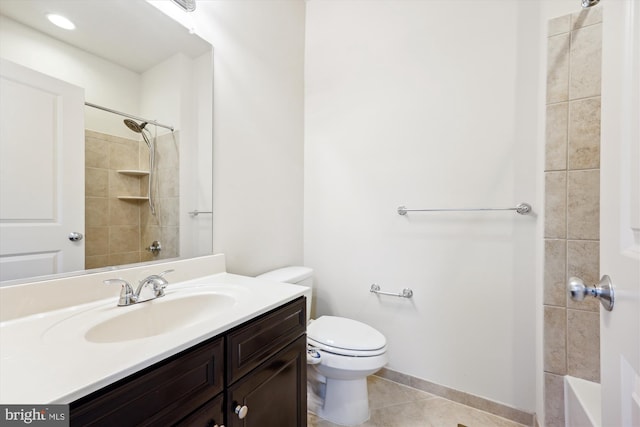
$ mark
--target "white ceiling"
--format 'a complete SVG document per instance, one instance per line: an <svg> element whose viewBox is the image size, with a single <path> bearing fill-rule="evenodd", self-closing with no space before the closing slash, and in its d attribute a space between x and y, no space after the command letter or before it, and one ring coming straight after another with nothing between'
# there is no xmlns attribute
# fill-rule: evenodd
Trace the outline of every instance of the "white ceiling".
<svg viewBox="0 0 640 427"><path fill-rule="evenodd" d="M189 33L187 29L174 21L144 0L0 0L0 13L12 19L57 39L140 73L148 69L179 52L194 58L211 49L211 45L198 37ZM49 12L63 15L75 23L76 29L72 31L60 29L49 22L46 17Z"/></svg>

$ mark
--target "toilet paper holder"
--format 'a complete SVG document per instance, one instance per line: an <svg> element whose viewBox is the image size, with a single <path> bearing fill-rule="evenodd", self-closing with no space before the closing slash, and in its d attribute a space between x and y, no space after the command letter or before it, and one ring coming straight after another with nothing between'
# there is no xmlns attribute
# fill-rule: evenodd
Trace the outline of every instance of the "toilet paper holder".
<svg viewBox="0 0 640 427"><path fill-rule="evenodd" d="M409 288L405 288L399 293L394 293L381 291L381 290L380 286L374 283L375 284L372 284L370 288L370 292L373 293L380 295L384 295L400 297L405 298L412 298L413 294L413 291Z"/></svg>

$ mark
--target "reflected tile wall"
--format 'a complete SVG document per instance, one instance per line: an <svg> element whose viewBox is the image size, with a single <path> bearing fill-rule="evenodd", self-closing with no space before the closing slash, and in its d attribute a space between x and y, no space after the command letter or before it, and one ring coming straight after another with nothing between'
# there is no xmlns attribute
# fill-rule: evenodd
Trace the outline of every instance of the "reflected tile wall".
<svg viewBox="0 0 640 427"><path fill-rule="evenodd" d="M602 8L598 6L550 20L548 25L546 134L545 157L545 229L544 306L544 363L545 423L547 427L564 426L564 408L563 375L570 375L599 382L599 333L599 304L595 299L577 303L567 298L566 283L570 276L580 277L590 284L599 281L599 215L600 107Z"/></svg>
<svg viewBox="0 0 640 427"><path fill-rule="evenodd" d="M149 170L148 147L141 141L85 130L85 167L86 171L85 194L85 265L87 269L175 257L179 256L179 223L178 212L179 200L178 137L168 134L157 138L156 177L153 190L157 201L156 216L152 216L146 201L121 200L117 196L146 196L148 191L148 178L122 174L117 170ZM146 250L155 239L161 242L163 250L156 256Z"/></svg>
<svg viewBox="0 0 640 427"><path fill-rule="evenodd" d="M156 173L152 190L155 197L156 216L152 216L149 209L141 210L141 224L142 246L141 259L144 261L148 260L173 258L179 256L179 131L157 136L156 141L157 151L155 160L156 166ZM144 249L156 240L161 242L162 250L158 255L154 255ZM145 151L141 151L141 161L148 165L148 158L145 146ZM148 180L141 183L146 192L148 188Z"/></svg>

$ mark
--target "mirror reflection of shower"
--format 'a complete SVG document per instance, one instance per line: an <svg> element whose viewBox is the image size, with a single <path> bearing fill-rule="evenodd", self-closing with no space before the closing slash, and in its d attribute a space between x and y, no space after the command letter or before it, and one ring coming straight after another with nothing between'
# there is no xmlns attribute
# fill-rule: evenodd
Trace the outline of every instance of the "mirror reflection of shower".
<svg viewBox="0 0 640 427"><path fill-rule="evenodd" d="M149 150L149 168L148 191L148 200L151 213L155 216L156 215L155 206L155 202L152 189L153 189L153 185L155 166L155 154L156 150L155 143L155 138L151 139L151 134L149 130L145 128L148 122L138 123L130 119L124 119L124 124L131 130L142 135L142 137L146 144ZM146 133L149 133L148 137Z"/></svg>

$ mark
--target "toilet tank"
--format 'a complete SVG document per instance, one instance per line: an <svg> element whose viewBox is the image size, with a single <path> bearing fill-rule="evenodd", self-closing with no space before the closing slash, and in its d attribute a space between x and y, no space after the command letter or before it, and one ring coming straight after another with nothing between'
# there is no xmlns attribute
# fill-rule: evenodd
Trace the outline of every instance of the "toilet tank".
<svg viewBox="0 0 640 427"><path fill-rule="evenodd" d="M310 318L312 309L313 293L313 269L302 266L290 266L270 271L256 276L256 278L277 282L295 284L301 286L307 287L308 289L305 293L307 308L307 322Z"/></svg>

